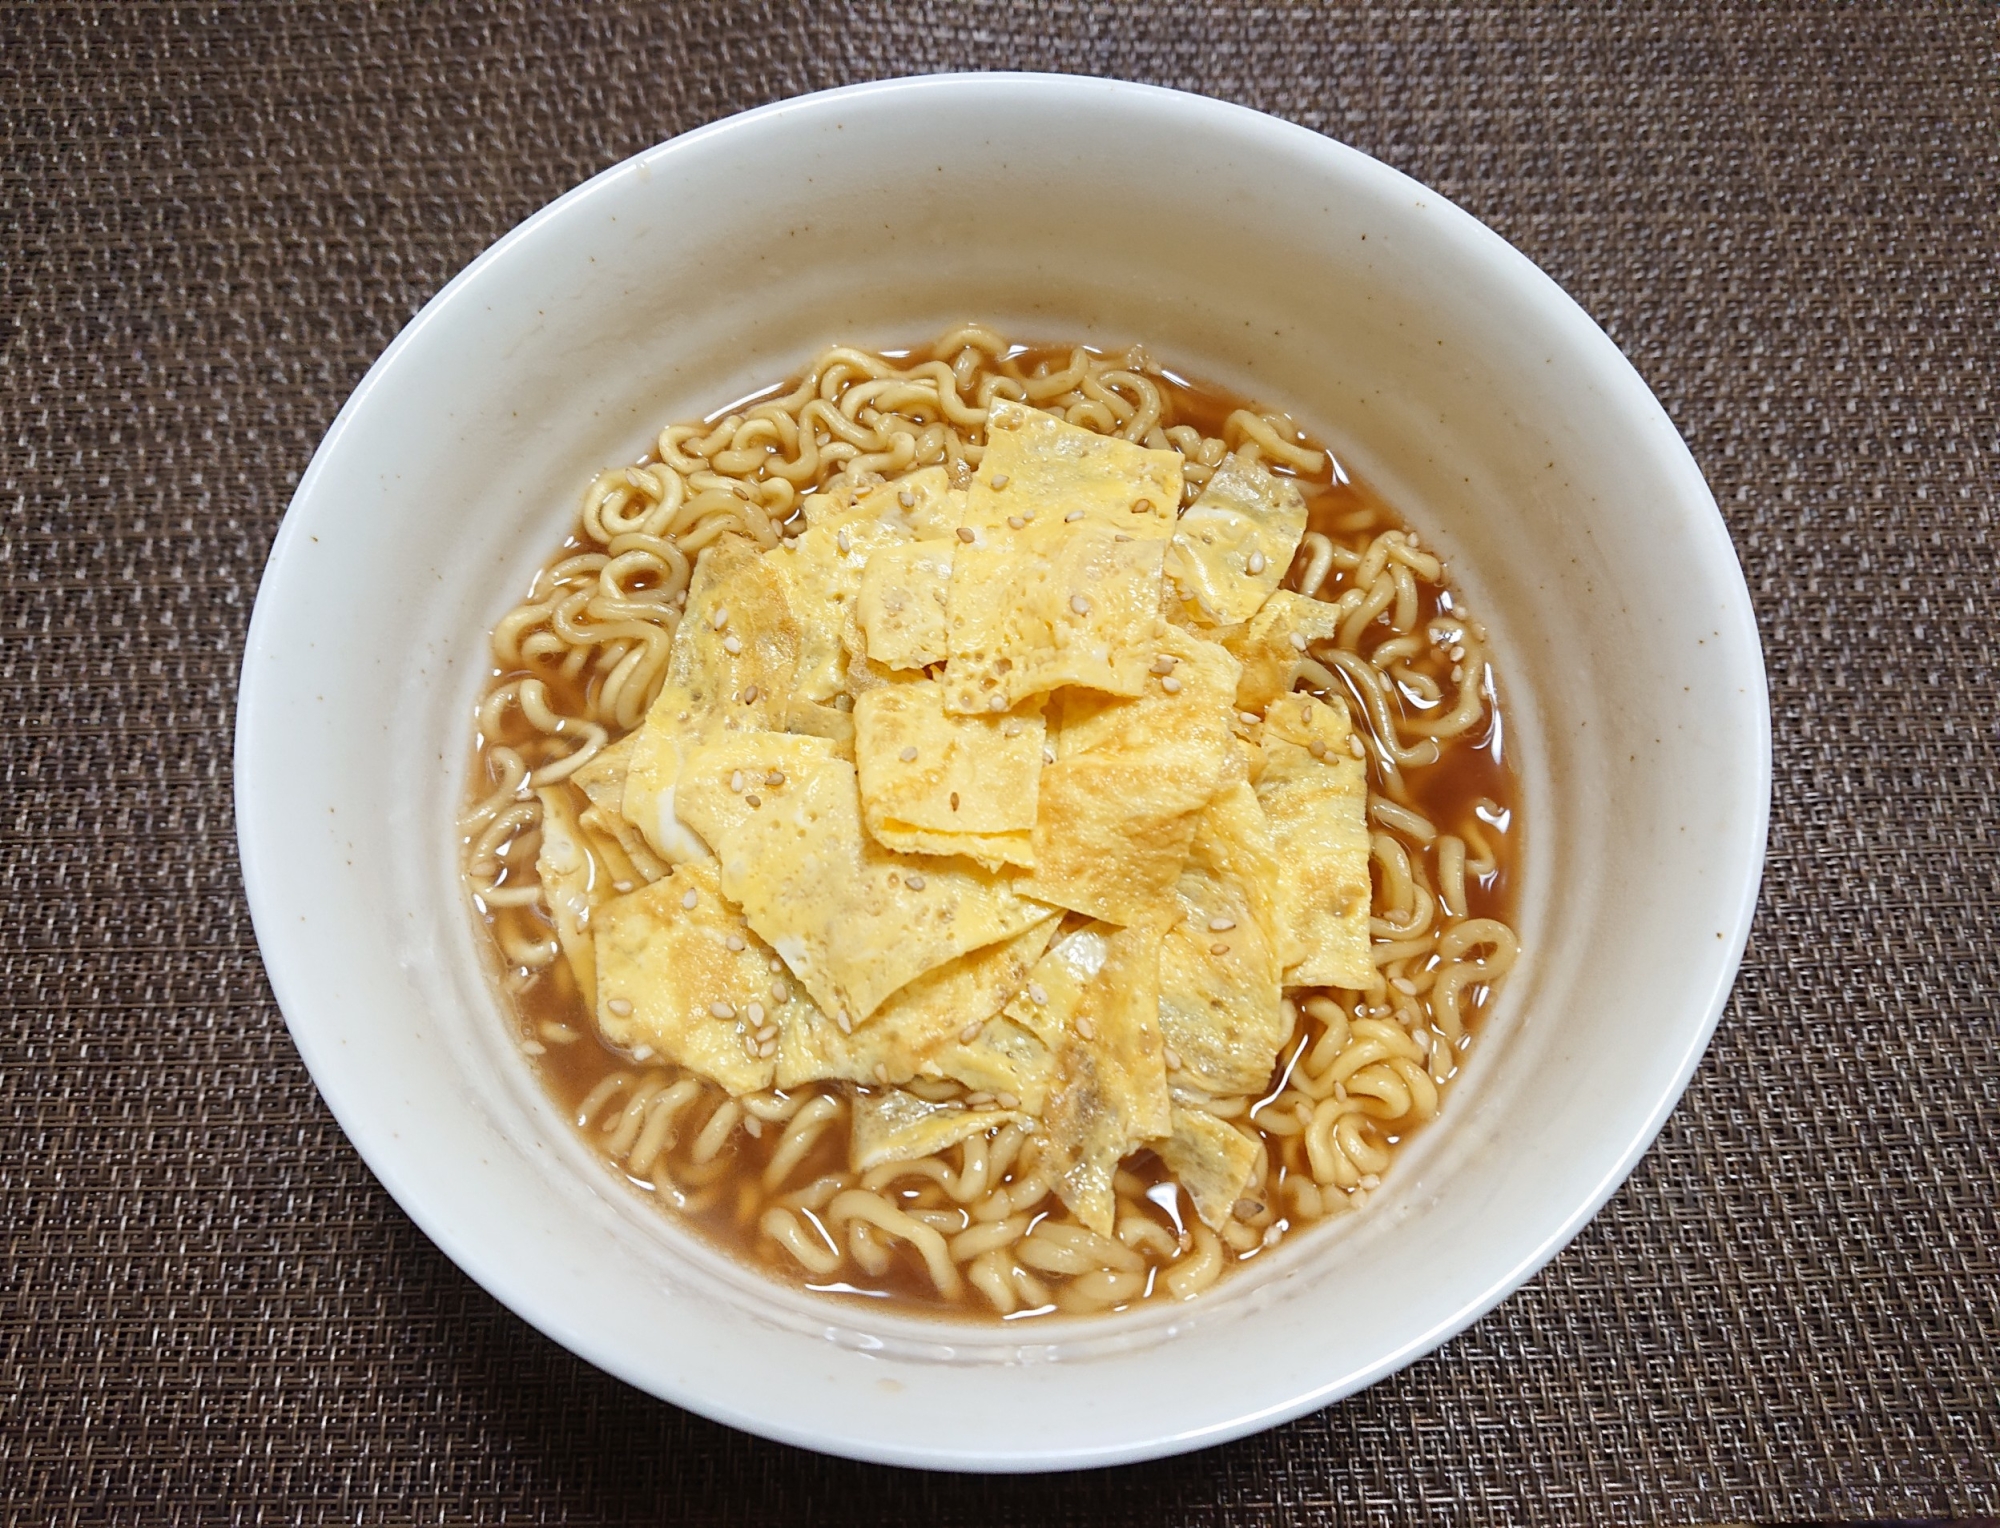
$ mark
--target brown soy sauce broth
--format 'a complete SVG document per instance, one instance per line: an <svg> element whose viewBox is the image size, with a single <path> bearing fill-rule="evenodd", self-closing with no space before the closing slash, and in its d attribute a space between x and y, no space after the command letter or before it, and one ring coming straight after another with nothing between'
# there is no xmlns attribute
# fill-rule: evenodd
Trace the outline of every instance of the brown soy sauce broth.
<svg viewBox="0 0 2000 1528"><path fill-rule="evenodd" d="M759 1230L759 1218L775 1197L761 1182L785 1127L775 1123L754 1136L741 1127L704 1170L690 1174L671 1148L663 1156L690 1202L662 1211L675 1215L711 1243L784 1283L922 1312L999 1320L970 1288L957 1303L941 1298L914 1249L888 1238L889 1262L883 1274L866 1276L851 1262L825 1281L811 1276ZM1436 764L1403 770L1403 799L1443 831L1483 838L1491 847L1495 867L1486 875L1467 875L1467 916L1513 923L1518 833L1509 831L1517 802L1517 785L1504 757L1500 699L1488 674L1489 716L1480 732L1446 743ZM599 1041L589 1005L564 960L528 976L511 972L501 982L529 1057L557 1106L574 1120L580 1105L614 1073L635 1071L634 1059ZM1327 470L1301 481L1309 506L1309 528L1357 551L1381 532L1412 528L1367 482L1338 467L1330 451ZM1256 402L1170 371L1153 374L1167 400L1165 423L1191 425L1204 436L1221 437L1229 414ZM1193 1211L1154 1153L1141 1150L1120 1168L1121 1197L1176 1236ZM838 1127L825 1130L776 1193L786 1193L847 1166L847 1132ZM597 679L546 664L533 667L558 712L581 713ZM1283 1179L1306 1170L1301 1138L1261 1131L1272 1166L1267 1188L1282 1202ZM1071 346L1014 346L1007 359L1020 375L1048 374L1068 365ZM883 1191L906 1208L958 1209L936 1182L904 1180ZM1274 1097L1293 1063L1320 1036L1319 1022L1302 1014L1295 1034L1281 1049L1269 1092ZM1435 615L1458 616L1452 590L1420 582L1420 625ZM507 715L498 739L533 755L545 742L517 714ZM683 1145L723 1094L704 1082L706 1097L692 1106L676 1134ZM1484 986L1471 989L1464 1009L1468 1033L1475 1036L1491 995ZM789 381L735 402L709 417L711 423L791 390ZM1434 650L1410 663L1448 686L1450 661ZM651 1181L630 1175L608 1156L605 1164L643 1194L659 1197ZM1349 576L1337 567L1320 592L1337 600ZM933 358L924 349L879 352L903 363ZM551 564L588 548L573 536L550 559ZM1365 710L1346 695L1358 731L1369 726ZM593 1123L581 1133L602 1152L603 1132ZM1148 1295L1165 1264L1149 1256ZM1385 784L1371 749L1370 789ZM1286 582L1295 587L1305 556L1303 547ZM1229 1258L1246 1262L1264 1250L1259 1246ZM495 669L495 685L519 676ZM1379 1133L1393 1155L1399 1137ZM1063 1213L1052 1195L1042 1210ZM471 795L485 788L475 771Z"/></svg>

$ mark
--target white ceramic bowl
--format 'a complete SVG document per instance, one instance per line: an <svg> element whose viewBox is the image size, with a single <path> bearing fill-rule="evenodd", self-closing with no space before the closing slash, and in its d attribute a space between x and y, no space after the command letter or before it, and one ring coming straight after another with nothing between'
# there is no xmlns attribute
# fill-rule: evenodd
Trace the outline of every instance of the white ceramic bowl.
<svg viewBox="0 0 2000 1528"><path fill-rule="evenodd" d="M1529 261L1441 197L1356 151L1252 112L1189 95L1081 78L987 75L894 81L806 97L725 121L639 155L558 200L477 259L410 323L347 402L300 484L260 588L243 672L235 762L246 890L274 990L313 1078L358 1150L412 1218L493 1295L577 1354L662 1398L770 1437L859 1458L965 1470L1060 1468L1165 1455L1245 1434L1339 1399L1426 1353L1517 1288L1578 1232L1652 1141L1706 1045L1745 943L1761 866L1769 785L1768 715L1758 641L1731 543L1696 466L1653 396L1606 336ZM1309 420L1444 549L1496 640L1528 824L1520 924L1526 953L1440 1125L1419 1139L1366 1213L1293 1240L1195 1303L1061 1328L964 1326L898 1318L781 1289L695 1243L596 1165L511 1047L460 897L452 833L488 631L562 534L595 467L638 456L663 421L693 416L800 366L826 341L918 341L967 316L1027 337L1128 343Z"/></svg>

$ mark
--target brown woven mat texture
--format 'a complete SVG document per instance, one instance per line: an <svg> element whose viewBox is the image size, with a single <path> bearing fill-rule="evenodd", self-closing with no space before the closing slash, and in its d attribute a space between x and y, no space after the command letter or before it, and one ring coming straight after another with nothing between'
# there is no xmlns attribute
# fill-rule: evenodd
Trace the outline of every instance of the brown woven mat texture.
<svg viewBox="0 0 2000 1528"><path fill-rule="evenodd" d="M499 0L460 6L0 6L0 1036L0 1510L10 1523L1021 1524L1642 1523L2000 1515L2000 679L1995 544L2000 488L2000 9L1991 4L1367 5L894 0L594 7ZM417 308L493 239L569 186L655 141L775 98L872 77L982 67L1101 73L1228 97L1342 138L1443 191L1529 253L1601 322L1657 391L1711 481L1749 576L1773 684L1778 786L1763 904L1742 976L1712 1049L1656 1148L1588 1230L1519 1295L1436 1354L1350 1401L1258 1437L1165 1463L1063 1477L964 1479L860 1466L764 1443L658 1403L589 1368L496 1305L410 1225L342 1138L289 1042L255 950L232 843L231 730L239 654L262 563L294 484L349 389Z"/></svg>

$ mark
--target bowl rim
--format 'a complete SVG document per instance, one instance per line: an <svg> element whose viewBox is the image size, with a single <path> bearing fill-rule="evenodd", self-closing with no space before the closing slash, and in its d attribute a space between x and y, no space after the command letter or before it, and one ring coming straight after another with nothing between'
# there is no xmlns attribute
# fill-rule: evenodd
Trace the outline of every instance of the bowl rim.
<svg viewBox="0 0 2000 1528"><path fill-rule="evenodd" d="M1527 255L1451 200L1372 156L1312 129L1215 97L1095 76L1036 72L978 71L896 77L800 95L718 119L641 150L579 183L516 224L455 274L397 333L343 403L298 481L266 560L246 637L236 708L233 766L237 839L244 891L274 997L319 1094L366 1165L410 1218L457 1266L516 1315L603 1371L703 1416L777 1441L872 1462L913 1467L998 1471L1083 1468L1145 1460L1218 1444L1297 1418L1379 1381L1461 1333L1524 1285L1578 1235L1634 1170L1686 1090L1727 1005L1754 923L1768 838L1773 758L1768 680L1749 592L1725 522L1688 447L1647 383L1601 327ZM1754 723L1754 852L1732 896L1717 899L1726 952L1705 990L1687 994L1686 1011L1699 1012L1670 1076L1596 1183L1536 1244L1457 1307L1456 1314L1366 1367L1237 1417L1165 1436L1064 1450L957 1452L827 1436L749 1415L639 1365L574 1322L553 1316L538 1292L523 1287L508 1264L460 1235L448 1212L405 1172L394 1144L370 1128L360 1102L329 1081L322 1035L292 1017L314 1006L298 975L273 959L279 864L255 831L263 797L254 758L274 698L255 656L269 644L283 582L309 532L301 509L314 498L350 428L382 381L484 274L549 225L630 175L646 175L770 119L835 112L850 104L969 90L1067 93L1083 91L1200 115L1240 135L1317 152L1344 175L1366 177L1422 200L1453 236L1473 242L1499 278L1526 285L1591 366L1593 377L1661 426L1662 453L1685 491L1676 503L1705 561L1724 557L1735 572L1722 614L1748 663L1742 676Z"/></svg>

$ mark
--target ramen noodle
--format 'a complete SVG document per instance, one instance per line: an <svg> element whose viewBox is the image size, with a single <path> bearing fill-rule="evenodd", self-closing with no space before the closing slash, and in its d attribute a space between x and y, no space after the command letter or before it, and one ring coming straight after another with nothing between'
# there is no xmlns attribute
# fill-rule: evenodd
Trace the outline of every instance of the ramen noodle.
<svg viewBox="0 0 2000 1528"><path fill-rule="evenodd" d="M630 1184L775 1277L844 1296L1010 1319L1187 1299L1309 1225L1362 1210L1408 1136L1433 1118L1518 943L1508 921L1516 825L1487 640L1436 554L1291 419L1190 382L1133 352L1023 347L968 326L915 353L829 349L802 378L699 423L667 426L644 461L596 477L569 538L495 630L462 838L467 892L489 933L519 1041L583 1136Z"/></svg>

